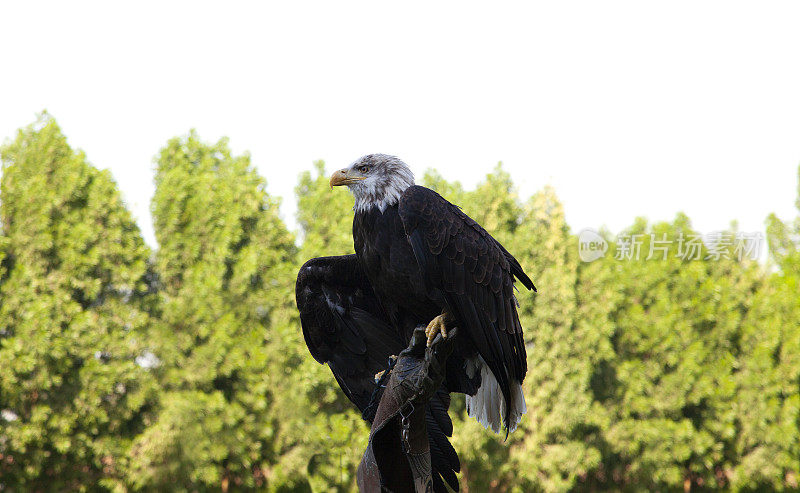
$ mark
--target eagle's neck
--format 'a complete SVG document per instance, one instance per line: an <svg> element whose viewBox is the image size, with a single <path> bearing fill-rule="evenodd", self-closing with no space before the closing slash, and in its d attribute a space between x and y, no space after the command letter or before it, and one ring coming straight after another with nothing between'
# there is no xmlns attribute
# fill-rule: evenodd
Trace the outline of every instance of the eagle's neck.
<svg viewBox="0 0 800 493"><path fill-rule="evenodd" d="M389 207L397 204L402 195L410 186L414 185L413 175L409 172L408 176L403 175L394 177L389 181L381 186L377 187L370 183L366 183L358 189L354 191L355 203L354 208L355 212L365 212L376 207L382 213Z"/></svg>

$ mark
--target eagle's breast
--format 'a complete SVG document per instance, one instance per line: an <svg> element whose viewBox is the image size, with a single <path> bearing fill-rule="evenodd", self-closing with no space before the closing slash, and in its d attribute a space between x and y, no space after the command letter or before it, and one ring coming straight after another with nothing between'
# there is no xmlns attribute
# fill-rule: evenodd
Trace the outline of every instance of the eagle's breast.
<svg viewBox="0 0 800 493"><path fill-rule="evenodd" d="M422 276L409 241L405 235L397 204L387 207L382 213L377 207L355 212L353 230L355 251L371 284L388 313L393 312L393 306L398 306L415 315L419 322L428 321L439 313L439 307L427 297Z"/></svg>

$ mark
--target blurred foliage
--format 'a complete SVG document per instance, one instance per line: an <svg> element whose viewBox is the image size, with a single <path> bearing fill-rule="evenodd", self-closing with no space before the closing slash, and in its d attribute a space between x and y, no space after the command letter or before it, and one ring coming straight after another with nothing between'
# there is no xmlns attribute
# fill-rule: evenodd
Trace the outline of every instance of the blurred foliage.
<svg viewBox="0 0 800 493"><path fill-rule="evenodd" d="M55 121L45 113L3 147L0 202L0 491L351 491L368 430L325 367L315 363L305 348L294 304L294 275L306 258L352 252L352 197L343 190L330 191L324 162L301 174L297 188L299 240L288 230L248 155L233 156L226 141L204 143L195 132L170 140L158 154L152 210L159 250L148 250L109 173L92 167L82 152L71 149ZM721 489L733 491L798 490L800 468L800 217L787 222L768 216L769 264L738 258L730 248L717 260L704 246L698 261L671 257L647 260L651 236L676 241L695 233L686 215L656 225L639 218L623 233L642 236L641 259L620 261L611 234L602 232L611 245L605 257L587 264L578 258L577 242L554 190L547 186L528 198L520 197L509 174L499 165L472 191L429 170L420 182L436 190L480 222L515 254L539 288L539 294L519 292L520 313L526 332L529 371L524 384L529 412L507 442L465 416L463 398L453 398L454 443L462 458L464 491L655 491Z"/></svg>

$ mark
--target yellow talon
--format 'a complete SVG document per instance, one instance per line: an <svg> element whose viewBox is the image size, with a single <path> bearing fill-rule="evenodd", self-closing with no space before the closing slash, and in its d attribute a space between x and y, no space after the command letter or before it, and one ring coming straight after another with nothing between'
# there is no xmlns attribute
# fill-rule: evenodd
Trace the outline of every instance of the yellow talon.
<svg viewBox="0 0 800 493"><path fill-rule="evenodd" d="M447 338L447 330L445 321L448 317L443 313L436 317L430 322L425 330L425 332L427 339L427 347L430 347L437 334L441 334L444 340Z"/></svg>
<svg viewBox="0 0 800 493"><path fill-rule="evenodd" d="M387 369L377 373L374 375L374 379L376 383L383 377L386 372L391 370ZM390 355L389 358L393 362L397 360L397 355Z"/></svg>

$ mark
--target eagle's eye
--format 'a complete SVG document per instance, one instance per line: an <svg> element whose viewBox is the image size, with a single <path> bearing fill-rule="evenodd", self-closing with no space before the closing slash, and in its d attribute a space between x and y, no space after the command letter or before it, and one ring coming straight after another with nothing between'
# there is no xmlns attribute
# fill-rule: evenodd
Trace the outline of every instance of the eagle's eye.
<svg viewBox="0 0 800 493"><path fill-rule="evenodd" d="M367 165L362 165L358 167L358 171L361 173L367 173L369 170L369 166Z"/></svg>

